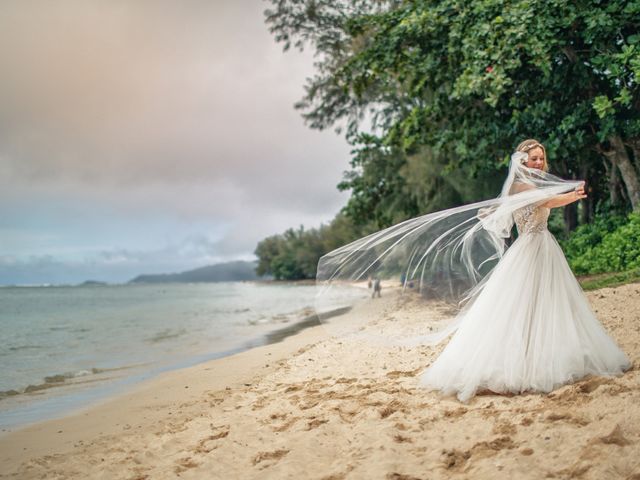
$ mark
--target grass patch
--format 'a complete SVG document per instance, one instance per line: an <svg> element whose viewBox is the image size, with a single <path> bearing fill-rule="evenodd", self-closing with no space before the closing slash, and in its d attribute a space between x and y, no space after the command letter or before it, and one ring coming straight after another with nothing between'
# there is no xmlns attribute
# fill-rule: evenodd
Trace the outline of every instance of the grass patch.
<svg viewBox="0 0 640 480"><path fill-rule="evenodd" d="M578 280L583 290L588 291L608 287L616 287L624 284L631 283L640 282L640 269L634 269L623 272L614 272L590 275L577 276Z"/></svg>

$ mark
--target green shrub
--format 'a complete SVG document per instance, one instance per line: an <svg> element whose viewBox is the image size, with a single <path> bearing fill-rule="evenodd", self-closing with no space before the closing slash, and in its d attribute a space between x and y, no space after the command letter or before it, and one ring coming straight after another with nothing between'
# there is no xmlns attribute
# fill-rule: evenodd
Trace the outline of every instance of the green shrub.
<svg viewBox="0 0 640 480"><path fill-rule="evenodd" d="M640 214L634 213L625 218L617 216L607 217L600 217L593 223L579 227L562 245L570 265L576 274L593 274L607 272L624 271L640 267Z"/></svg>

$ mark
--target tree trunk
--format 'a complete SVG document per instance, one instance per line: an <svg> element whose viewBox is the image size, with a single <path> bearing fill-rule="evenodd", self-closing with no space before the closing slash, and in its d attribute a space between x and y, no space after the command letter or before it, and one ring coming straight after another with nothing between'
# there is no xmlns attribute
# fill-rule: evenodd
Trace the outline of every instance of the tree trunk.
<svg viewBox="0 0 640 480"><path fill-rule="evenodd" d="M630 147L633 153L634 157L634 162L636 167L640 172L640 139L636 138L634 138L630 140L629 139L627 143Z"/></svg>
<svg viewBox="0 0 640 480"><path fill-rule="evenodd" d="M569 233L574 230L577 226L577 222L578 218L577 213L577 204L574 202L564 207L564 212L565 229L567 233Z"/></svg>
<svg viewBox="0 0 640 480"><path fill-rule="evenodd" d="M594 199L591 191L589 191L587 198L580 201L581 206L580 213L580 224L586 224L591 222L593 218L594 204Z"/></svg>
<svg viewBox="0 0 640 480"><path fill-rule="evenodd" d="M603 163L605 168L606 173L609 192L609 202L612 207L618 207L621 203L619 187L620 189L619 171L616 165L611 163L608 159L603 159Z"/></svg>
<svg viewBox="0 0 640 480"><path fill-rule="evenodd" d="M580 210L580 224L585 224L590 222L592 218L593 208L593 196L594 192L592 187L587 182L586 187L588 196L580 202L581 209ZM586 179L590 178L589 169L585 166L582 170L581 178Z"/></svg>
<svg viewBox="0 0 640 480"><path fill-rule="evenodd" d="M640 181L638 178L638 174L619 135L613 135L608 138L612 150L602 152L609 159L613 165L619 169L631 204L634 211L640 211Z"/></svg>

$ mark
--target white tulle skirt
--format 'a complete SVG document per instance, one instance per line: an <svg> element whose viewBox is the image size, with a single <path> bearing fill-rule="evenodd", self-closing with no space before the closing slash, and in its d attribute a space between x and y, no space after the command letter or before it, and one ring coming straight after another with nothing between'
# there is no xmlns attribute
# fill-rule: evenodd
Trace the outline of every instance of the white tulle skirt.
<svg viewBox="0 0 640 480"><path fill-rule="evenodd" d="M442 391L446 395L456 395L463 402L471 398L480 388L503 393L532 391L547 392L589 374L602 375L618 375L631 366L629 360L604 329L593 313L556 240L546 229L540 232L524 234L516 240L493 270L480 292L463 310L460 326L438 358L421 375L419 381L421 386Z"/></svg>

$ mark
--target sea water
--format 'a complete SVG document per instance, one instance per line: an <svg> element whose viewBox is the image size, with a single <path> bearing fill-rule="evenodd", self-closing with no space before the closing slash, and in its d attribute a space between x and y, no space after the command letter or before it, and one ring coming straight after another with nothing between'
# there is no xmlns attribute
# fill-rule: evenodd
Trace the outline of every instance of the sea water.
<svg viewBox="0 0 640 480"><path fill-rule="evenodd" d="M126 386L161 372L228 355L281 338L276 332L296 332L295 325L304 320L306 325L313 324L315 286L262 282L227 282L200 284L135 284L99 286L0 287L0 359L2 366L0 377L0 428L4 431L32 422L61 415L121 390Z"/></svg>

